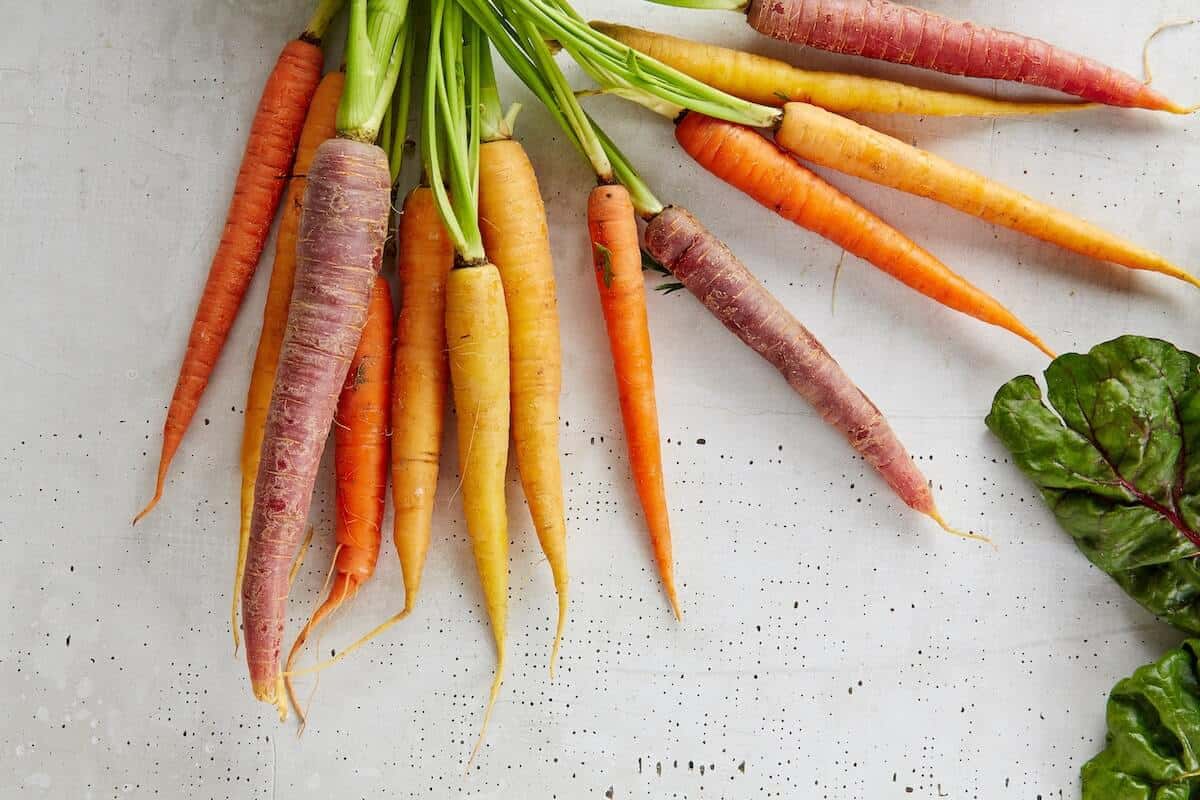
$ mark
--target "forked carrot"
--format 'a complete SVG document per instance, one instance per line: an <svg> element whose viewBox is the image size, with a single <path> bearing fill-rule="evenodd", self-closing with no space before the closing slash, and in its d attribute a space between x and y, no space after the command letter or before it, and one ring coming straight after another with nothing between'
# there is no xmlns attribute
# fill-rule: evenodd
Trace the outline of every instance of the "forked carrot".
<svg viewBox="0 0 1200 800"><path fill-rule="evenodd" d="M297 241L304 194L307 184L306 175L318 145L335 135L335 118L344 83L344 73L334 71L323 78L315 94L303 128L293 170L295 174L289 181L278 232L274 259L263 316L262 329L252 369L246 404L241 452L241 517L230 622L236 650L239 643L238 610L252 515L255 480L257 476L264 428L285 328L294 281Z"/></svg>
<svg viewBox="0 0 1200 800"><path fill-rule="evenodd" d="M818 234L871 263L917 291L949 307L1017 334L1053 358L1053 352L1027 327L996 300L967 281L914 242L780 150L776 145L750 128L689 112L676 124L676 138L686 151L706 169L787 219Z"/></svg>
<svg viewBox="0 0 1200 800"><path fill-rule="evenodd" d="M396 327L392 416L395 421L391 449L392 494L394 510L393 538L403 573L406 609L413 609L431 536L435 494L438 480L448 376L445 318L447 276L454 259L454 248L439 217L431 189L418 186L406 198L398 229L397 262L401 301Z"/></svg>
<svg viewBox="0 0 1200 800"><path fill-rule="evenodd" d="M614 366L632 476L644 515L664 589L676 618L682 617L675 584L671 534L665 492L658 418L640 246L634 207L627 190L619 185L600 185L591 192L588 205L588 226L593 246L595 273Z"/></svg>
<svg viewBox="0 0 1200 800"><path fill-rule="evenodd" d="M134 524L144 518L161 498L170 464L196 411L258 263L292 165L310 103L320 82L324 56L319 41L342 0L323 0L301 37L286 44L267 80L252 123L222 235L194 319L176 385L164 422L163 439L152 500L133 520Z"/></svg>
<svg viewBox="0 0 1200 800"><path fill-rule="evenodd" d="M339 398L334 424L336 503L336 549L328 595L296 638L286 661L285 686L302 725L306 715L297 700L289 673L308 636L330 614L353 597L374 572L379 552L387 482L390 430L393 308L388 283L378 275L371 292L365 326Z"/></svg>

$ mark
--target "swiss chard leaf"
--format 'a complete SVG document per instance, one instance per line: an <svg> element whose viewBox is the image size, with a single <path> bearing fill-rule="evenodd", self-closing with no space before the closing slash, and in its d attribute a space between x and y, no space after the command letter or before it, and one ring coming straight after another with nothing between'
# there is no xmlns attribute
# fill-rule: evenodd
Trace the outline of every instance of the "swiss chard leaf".
<svg viewBox="0 0 1200 800"><path fill-rule="evenodd" d="M1133 675L1118 682L1110 693L1106 713L1108 730L1105 749L1082 767L1082 800L1188 800L1200 794L1200 676L1197 671L1197 655L1200 650L1200 640L1192 639L1169 651L1157 661L1138 668Z"/></svg>
<svg viewBox="0 0 1200 800"><path fill-rule="evenodd" d="M1200 569L1196 564L1200 534L1200 358L1160 340L1127 336L1094 347L1089 353L1060 355L1045 372L1048 407L1034 378L1021 376L1000 387L986 423L1011 452L1018 467L1036 484L1058 520L1084 554L1144 607L1185 631L1200 634Z"/></svg>

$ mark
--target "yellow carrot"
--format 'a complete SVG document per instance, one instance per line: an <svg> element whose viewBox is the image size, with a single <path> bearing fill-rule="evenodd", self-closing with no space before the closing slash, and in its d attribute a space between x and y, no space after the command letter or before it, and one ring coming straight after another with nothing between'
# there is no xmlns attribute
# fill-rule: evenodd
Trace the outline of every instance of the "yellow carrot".
<svg viewBox="0 0 1200 800"><path fill-rule="evenodd" d="M784 148L804 159L857 177L937 201L997 225L1001 225L1096 259L1116 263L1130 268L1157 272L1200 286L1200 281L1162 256L1127 241L1092 224L935 155L811 104L787 103L775 139Z"/></svg>
<svg viewBox="0 0 1200 800"><path fill-rule="evenodd" d="M476 750L477 752L500 689L504 671L508 584L508 537L505 486L509 440L509 326L500 276L494 265L485 264L455 268L447 277L445 326L458 432L459 466L464 511L497 653L496 669Z"/></svg>
<svg viewBox="0 0 1200 800"><path fill-rule="evenodd" d="M851 74L800 69L780 60L628 26L602 22L591 22L592 27L643 53L719 90L756 103L778 106L790 101L810 103L837 113L870 112L938 116L968 116L991 117L1056 113L1089 108L1096 104L1075 102L1021 102L992 99L964 93L929 90L897 82Z"/></svg>
<svg viewBox="0 0 1200 800"><path fill-rule="evenodd" d="M552 676L566 618L568 599L568 578L564 505L558 445L558 409L561 384L561 354L554 274L545 211L534 170L522 146L512 139L502 139L481 145L479 184L479 221L487 256L500 272L510 325L513 441L523 488L540 544L551 568L558 599L558 618L550 662Z"/></svg>

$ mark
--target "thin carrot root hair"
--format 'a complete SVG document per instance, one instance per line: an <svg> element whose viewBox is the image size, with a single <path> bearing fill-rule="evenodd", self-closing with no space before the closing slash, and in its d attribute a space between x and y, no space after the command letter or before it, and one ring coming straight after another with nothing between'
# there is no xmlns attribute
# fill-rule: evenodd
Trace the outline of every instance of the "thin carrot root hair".
<svg viewBox="0 0 1200 800"><path fill-rule="evenodd" d="M970 531L966 531L950 526L943 517L936 507L926 514L937 523L943 530L952 535L963 539L982 542L988 544L994 549L998 550L997 546L990 537Z"/></svg>
<svg viewBox="0 0 1200 800"><path fill-rule="evenodd" d="M503 654L499 654L494 676L491 686L488 701L485 708L480 730L476 743L467 761L466 770L470 770L483 744L494 706L498 698L504 674L504 661ZM553 661L550 669L553 671Z"/></svg>
<svg viewBox="0 0 1200 800"><path fill-rule="evenodd" d="M1151 67L1149 53L1150 47L1154 40L1164 31L1181 27L1189 26L1200 22L1200 18L1186 18L1166 22L1158 26L1147 38L1143 46L1142 59L1145 85L1149 86L1153 81L1153 73ZM1174 104L1166 110L1176 114L1187 115L1200 111L1200 103L1190 106L1181 106Z"/></svg>
<svg viewBox="0 0 1200 800"><path fill-rule="evenodd" d="M287 584L290 592L290 589L301 568L314 535L314 528L310 526L307 531L296 557L293 562L289 572Z"/></svg>
<svg viewBox="0 0 1200 800"><path fill-rule="evenodd" d="M333 656L312 666L299 669L289 670L281 674L285 677L291 678L317 674L338 663L387 630L410 615L411 610L406 608L381 623L340 652Z"/></svg>

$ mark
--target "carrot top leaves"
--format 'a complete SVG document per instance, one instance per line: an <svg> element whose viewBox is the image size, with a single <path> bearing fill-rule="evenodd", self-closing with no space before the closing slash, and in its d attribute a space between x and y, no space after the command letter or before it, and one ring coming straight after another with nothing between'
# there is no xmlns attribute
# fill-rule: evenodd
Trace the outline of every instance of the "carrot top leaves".
<svg viewBox="0 0 1200 800"><path fill-rule="evenodd" d="M405 47L401 31L407 18L408 0L351 0L350 16L346 47L346 82L341 104L338 110L337 128L340 136L365 142L375 142L400 74ZM381 38L372 43L372 31ZM392 24L397 17L401 20L399 25Z"/></svg>
<svg viewBox="0 0 1200 800"><path fill-rule="evenodd" d="M463 265L483 263L486 257L478 224L478 187L480 120L480 64L483 58L491 58L484 37L472 20L464 18L458 3L453 0L431 0L429 51L423 102L421 146L425 169L438 211Z"/></svg>
<svg viewBox="0 0 1200 800"><path fill-rule="evenodd" d="M646 93L670 104L728 121L755 127L773 127L782 118L779 110L743 100L717 90L590 27L562 0L505 0L510 13L525 18L545 33L555 38L577 63L603 86L622 90L628 93Z"/></svg>

